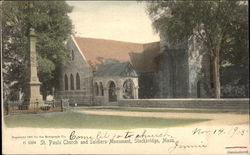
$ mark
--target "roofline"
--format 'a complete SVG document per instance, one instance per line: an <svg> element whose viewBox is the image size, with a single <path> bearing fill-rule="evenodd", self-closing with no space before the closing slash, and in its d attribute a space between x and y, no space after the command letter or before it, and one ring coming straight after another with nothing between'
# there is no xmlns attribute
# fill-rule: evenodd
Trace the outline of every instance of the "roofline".
<svg viewBox="0 0 250 155"><path fill-rule="evenodd" d="M89 65L87 60L83 53L79 47L73 35L71 35L71 38L74 43L76 46L81 55L87 64L89 68L91 66Z"/></svg>
<svg viewBox="0 0 250 155"><path fill-rule="evenodd" d="M136 44L143 45L154 43L159 43L160 41L147 42L143 43L138 42L134 42L126 41L118 40L103 38L95 38L87 37L75 36L76 38L89 39L101 40L108 41L112 41L126 43Z"/></svg>

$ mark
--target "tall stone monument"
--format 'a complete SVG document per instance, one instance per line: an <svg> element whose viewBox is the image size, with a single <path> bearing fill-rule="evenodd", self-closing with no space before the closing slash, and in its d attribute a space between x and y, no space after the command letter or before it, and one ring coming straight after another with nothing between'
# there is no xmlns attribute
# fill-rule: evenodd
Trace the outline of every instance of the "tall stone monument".
<svg viewBox="0 0 250 155"><path fill-rule="evenodd" d="M28 109L33 109L41 107L44 104L42 96L40 93L40 87L41 83L38 78L37 71L37 62L36 43L36 36L35 31L32 27L29 32L29 71L29 78L26 95L26 101L24 104L28 105Z"/></svg>

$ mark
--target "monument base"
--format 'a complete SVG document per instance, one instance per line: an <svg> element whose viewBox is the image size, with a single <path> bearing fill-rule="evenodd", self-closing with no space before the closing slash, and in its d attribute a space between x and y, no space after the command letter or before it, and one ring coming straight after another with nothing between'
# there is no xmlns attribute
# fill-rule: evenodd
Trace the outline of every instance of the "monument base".
<svg viewBox="0 0 250 155"><path fill-rule="evenodd" d="M28 99L30 100L25 100L25 101L22 106L22 109L28 109L26 110L35 109L39 109L44 106L46 106L44 101L41 99L34 99L36 100L32 99Z"/></svg>
<svg viewBox="0 0 250 155"><path fill-rule="evenodd" d="M24 108L26 105L26 109L39 109L44 106L45 106L45 103L44 103L42 95L40 93L40 87L41 83L40 83L37 78L35 81L29 82L28 95L24 103Z"/></svg>
<svg viewBox="0 0 250 155"><path fill-rule="evenodd" d="M28 109L39 109L44 106L45 106L44 101L40 101L36 103L31 103L28 105Z"/></svg>

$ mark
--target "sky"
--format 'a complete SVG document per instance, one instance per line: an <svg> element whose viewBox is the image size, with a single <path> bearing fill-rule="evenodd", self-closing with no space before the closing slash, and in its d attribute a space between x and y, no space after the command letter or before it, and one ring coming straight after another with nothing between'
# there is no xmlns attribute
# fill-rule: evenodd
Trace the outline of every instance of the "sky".
<svg viewBox="0 0 250 155"><path fill-rule="evenodd" d="M144 2L139 3L135 1L67 1L68 4L74 7L72 13L68 14L72 20L76 34L76 36L94 38L99 38L115 40L131 42L142 43L146 43L150 42L159 41L159 35L155 33L152 27L152 23L149 17L146 12L146 6Z"/></svg>

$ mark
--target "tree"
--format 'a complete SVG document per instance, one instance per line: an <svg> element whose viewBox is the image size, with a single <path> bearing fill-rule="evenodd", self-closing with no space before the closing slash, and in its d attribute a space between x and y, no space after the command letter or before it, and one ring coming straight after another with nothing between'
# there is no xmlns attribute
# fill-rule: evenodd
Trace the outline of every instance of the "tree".
<svg viewBox="0 0 250 155"><path fill-rule="evenodd" d="M215 98L220 98L220 64L227 62L232 63L236 63L242 60L248 51L248 21L247 3L240 1L229 1L225 0L215 1L179 1L171 0L169 1L152 1L148 3L147 8L149 15L153 21L153 25L156 31L168 36L170 42L176 43L184 40L184 38L189 38L193 36L199 40L206 47L211 58L213 83L214 85Z"/></svg>
<svg viewBox="0 0 250 155"><path fill-rule="evenodd" d="M4 1L2 4L2 14L3 36L2 40L3 54L3 68L5 71L3 75L4 83L9 84L13 89L21 88L24 90L27 80L27 63L26 59L29 51L28 46L28 36L29 28L31 27L35 29L37 36L38 69L38 75L42 85L43 95L46 96L47 90L55 86L56 82L56 77L59 72L60 65L66 62L69 54L65 47L64 43L72 33L72 23L67 14L71 12L73 8L63 1Z"/></svg>

